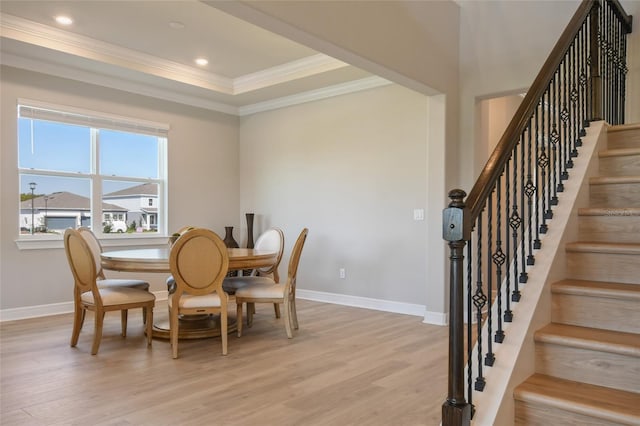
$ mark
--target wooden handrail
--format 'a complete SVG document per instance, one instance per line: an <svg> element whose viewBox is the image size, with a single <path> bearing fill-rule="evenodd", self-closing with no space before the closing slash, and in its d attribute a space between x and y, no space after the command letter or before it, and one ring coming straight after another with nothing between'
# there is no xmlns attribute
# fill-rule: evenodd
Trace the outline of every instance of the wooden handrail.
<svg viewBox="0 0 640 426"><path fill-rule="evenodd" d="M493 182L497 181L515 146L518 142L523 131L527 127L529 119L538 105L539 100L545 91L579 30L597 1L591 0L584 0L581 4L559 39L527 93L517 111L487 162L466 200L466 205L471 216L472 224L484 208L486 199L493 189Z"/></svg>

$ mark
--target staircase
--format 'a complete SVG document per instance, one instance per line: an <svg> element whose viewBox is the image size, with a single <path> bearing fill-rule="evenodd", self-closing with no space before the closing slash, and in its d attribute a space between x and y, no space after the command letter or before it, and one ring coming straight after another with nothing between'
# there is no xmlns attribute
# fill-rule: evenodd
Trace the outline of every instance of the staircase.
<svg viewBox="0 0 640 426"><path fill-rule="evenodd" d="M607 149L599 153L599 176L590 178L589 206L578 211L578 240L565 245L567 279L551 284L551 323L535 332L535 373L515 389L515 425L640 425L640 125L610 126L607 136Z"/></svg>

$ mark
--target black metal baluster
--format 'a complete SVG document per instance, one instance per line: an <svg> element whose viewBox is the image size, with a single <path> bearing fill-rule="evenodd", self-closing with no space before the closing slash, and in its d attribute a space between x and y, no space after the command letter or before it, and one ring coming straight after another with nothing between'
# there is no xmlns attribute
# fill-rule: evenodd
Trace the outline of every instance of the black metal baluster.
<svg viewBox="0 0 640 426"><path fill-rule="evenodd" d="M525 129L521 134L519 144L521 148L520 153L521 153L520 162L520 174L521 178L520 183L520 218L522 222L526 219L525 204L526 187L525 178ZM522 223L522 229L520 241L520 250L521 270L519 278L519 283L526 283L528 280L528 275L526 271L527 257L526 250L527 252L526 238L524 226Z"/></svg>
<svg viewBox="0 0 640 426"><path fill-rule="evenodd" d="M535 158L534 163L536 168L534 185L538 190L540 187L540 182L538 169L540 166L540 134L541 130L540 125L540 111L543 104L541 99L534 113L535 131L535 148L534 146ZM539 233L540 227L540 221L541 211L544 212L544 187L541 192L537 190L535 208L535 239L533 245L533 249L541 249L541 242ZM542 200L542 211L540 208L540 203Z"/></svg>
<svg viewBox="0 0 640 426"><path fill-rule="evenodd" d="M515 144L513 151L513 199L512 212L509 221L512 229L513 247L512 246L513 254L513 269L514 267L513 281L514 287L512 295L512 302L519 302L521 295L519 290L518 275L518 260L517 255L519 243L518 242L518 232L521 222L517 206L518 183L517 162L518 155L517 157L518 144Z"/></svg>
<svg viewBox="0 0 640 426"><path fill-rule="evenodd" d="M493 340L497 343L503 343L505 335L503 330L502 321L502 267L505 262L505 255L502 249L501 226L502 228L501 201L501 184L502 178L497 180L496 195L496 250L493 254L492 258L493 262L496 266L496 275L497 287L496 291L497 301L497 329ZM502 175L504 177L504 169Z"/></svg>
<svg viewBox="0 0 640 426"><path fill-rule="evenodd" d="M552 153L553 175L553 196L551 199L550 205L558 205L558 200L557 193L562 191L563 187L559 177L561 173L558 151L559 134L557 125L558 117L557 111L558 111L557 103L558 93L558 82L557 80L558 74L556 71L552 82L552 86L550 108L550 114L552 114L552 129L550 137Z"/></svg>
<svg viewBox="0 0 640 426"><path fill-rule="evenodd" d="M549 207L547 211L547 204L550 200L550 194L549 181L550 175L547 175L547 167L549 164L549 158L546 149L549 137L549 121L544 119L549 115L544 113L547 108L547 101L549 93L549 87L548 87L542 97L541 120L541 130L542 134L540 143L541 149L540 155L538 159L538 165L540 168L542 188L540 192L541 193L542 207L542 224L540 225L539 232L544 235L548 230L547 219L551 219L553 215Z"/></svg>
<svg viewBox="0 0 640 426"><path fill-rule="evenodd" d="M579 147L582 146L582 137L586 136L585 123L586 118L585 85L586 81L585 64L585 52L584 48L585 44L584 41L586 29L585 24L583 24L580 30L578 38L579 40L578 47L578 66L579 70L578 81L578 91L579 95L578 99L579 121L579 137L575 144Z"/></svg>
<svg viewBox="0 0 640 426"><path fill-rule="evenodd" d="M506 247L505 245L506 260L505 260L507 267L506 274L506 293L505 291L506 299L506 306L504 314L504 322L512 322L513 318L513 314L511 310L511 301L510 296L511 288L510 259L510 242L509 235L510 223L509 219L510 203L510 182L509 163L511 160L510 158L505 165L505 194L506 198L505 203L505 216L508 220L505 220L505 239Z"/></svg>
<svg viewBox="0 0 640 426"><path fill-rule="evenodd" d="M625 124L625 113L626 91L626 76L628 72L626 57L627 45L626 28L624 34L622 38L621 47L620 57L621 55L621 65L620 63L621 71L621 85L620 89L621 95L621 105L620 120L620 124Z"/></svg>
<svg viewBox="0 0 640 426"><path fill-rule="evenodd" d="M472 415L474 411L472 401L473 387L473 326L472 321L473 317L472 308L472 263L473 255L472 257L473 249L472 250L473 241L471 238L467 244L467 291L466 295L467 301L467 376L467 400L472 408Z"/></svg>
<svg viewBox="0 0 640 426"><path fill-rule="evenodd" d="M552 82L550 82L546 92L546 102L545 106L546 114L546 134L545 143L548 149L548 153L547 156L549 160L550 167L548 167L547 180L547 209L544 216L545 220L550 220L553 218L552 203L553 196L555 189L555 181L552 182L552 176L554 169L553 163L551 162L552 158L552 147L551 138L552 134L551 109L551 104ZM547 229L545 226L545 233Z"/></svg>
<svg viewBox="0 0 640 426"><path fill-rule="evenodd" d="M579 139L578 132L579 123L577 103L578 101L579 95L577 87L577 80L576 51L577 49L576 42L575 39L571 46L570 55L570 73L571 89L570 93L571 109L571 126L572 132L571 140L572 146L571 157L574 158L578 156L578 152L577 148Z"/></svg>
<svg viewBox="0 0 640 426"><path fill-rule="evenodd" d="M477 261L476 259L477 273L476 290L473 296L473 302L476 309L477 333L477 363L478 376L475 382L475 391L483 391L486 383L483 376L482 359L482 311L487 302L487 298L483 292L482 273L482 217L483 213L480 213L477 220Z"/></svg>
<svg viewBox="0 0 640 426"><path fill-rule="evenodd" d="M492 291L493 281L492 256L493 252L492 231L493 226L492 222L493 204L493 193L490 193L487 202L487 273L486 279L487 283L487 352L485 356L485 365L489 366L493 366L495 361L495 356L492 349L493 345L492 340L493 331L492 326Z"/></svg>
<svg viewBox="0 0 640 426"><path fill-rule="evenodd" d="M567 168L572 167L573 163L570 158L569 140L570 138L568 124L569 114L567 105L568 101L567 56L566 55L561 64L561 73L562 85L561 98L562 108L560 114L560 118L562 122L561 147L562 163L563 170L561 177L561 181L569 179L569 174Z"/></svg>
<svg viewBox="0 0 640 426"><path fill-rule="evenodd" d="M527 198L528 216L523 215L523 218L527 216L528 223L527 231L528 237L528 253L526 261L526 264L530 266L535 264L535 259L533 253L533 231L532 227L533 209L533 196L536 192L536 188L533 183L532 178L532 128L531 117L527 126L526 150L527 148L527 180L523 191ZM523 139L522 141L524 150L525 139Z"/></svg>

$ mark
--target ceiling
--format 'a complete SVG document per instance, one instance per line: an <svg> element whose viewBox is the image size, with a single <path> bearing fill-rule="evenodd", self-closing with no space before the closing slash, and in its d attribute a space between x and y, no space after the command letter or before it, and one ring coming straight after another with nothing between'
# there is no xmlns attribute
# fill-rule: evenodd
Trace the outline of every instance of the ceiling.
<svg viewBox="0 0 640 426"><path fill-rule="evenodd" d="M123 1L115 0L93 1L20 1L2 0L0 4L1 22L1 51L3 64L38 71L229 113L242 115L277 105L284 105L327 93L347 92L351 88L380 85L387 82L364 71L234 17L207 4L194 0L170 1ZM67 26L59 25L53 17L63 14L73 18L73 25ZM199 56L208 59L208 65L198 66L194 62Z"/></svg>

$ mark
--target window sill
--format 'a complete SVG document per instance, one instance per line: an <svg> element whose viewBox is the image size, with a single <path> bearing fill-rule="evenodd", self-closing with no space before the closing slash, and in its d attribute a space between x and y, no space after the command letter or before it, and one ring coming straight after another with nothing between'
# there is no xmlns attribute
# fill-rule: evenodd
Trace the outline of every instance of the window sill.
<svg viewBox="0 0 640 426"><path fill-rule="evenodd" d="M167 244L168 236L159 236L128 236L104 237L100 238L101 245L106 248L109 247L126 247L149 246L155 246ZM54 235L50 236L38 236L32 238L28 236L22 236L18 239L15 242L19 250L52 249L63 249L64 245L62 236Z"/></svg>

